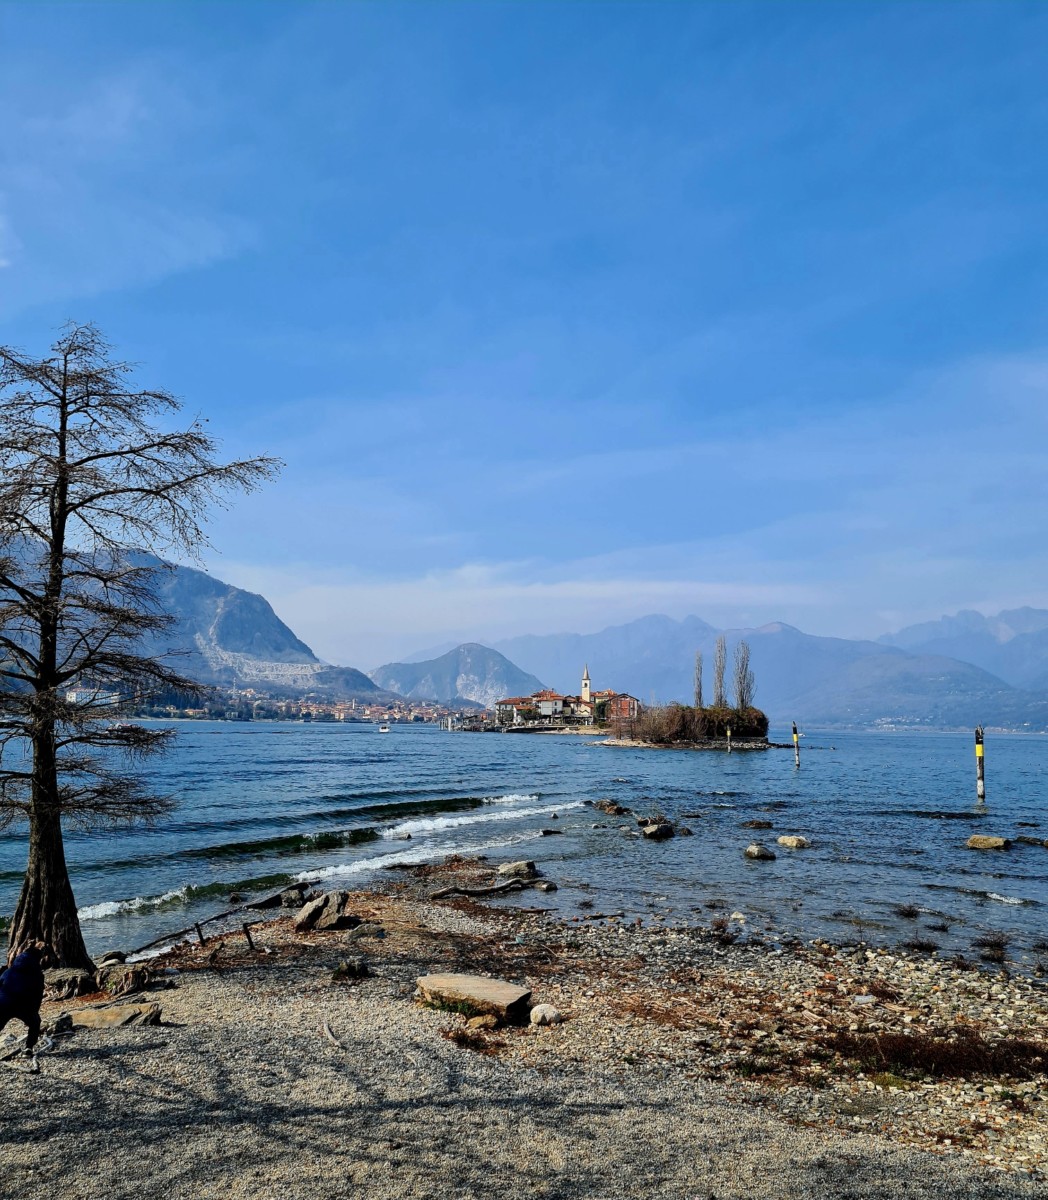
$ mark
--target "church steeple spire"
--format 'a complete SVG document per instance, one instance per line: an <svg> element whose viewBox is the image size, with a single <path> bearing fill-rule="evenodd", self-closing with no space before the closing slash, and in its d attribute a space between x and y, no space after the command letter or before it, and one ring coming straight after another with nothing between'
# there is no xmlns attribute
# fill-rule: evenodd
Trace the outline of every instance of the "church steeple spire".
<svg viewBox="0 0 1048 1200"><path fill-rule="evenodd" d="M580 698L585 702L591 701L591 682L587 664L585 663L581 684Z"/></svg>

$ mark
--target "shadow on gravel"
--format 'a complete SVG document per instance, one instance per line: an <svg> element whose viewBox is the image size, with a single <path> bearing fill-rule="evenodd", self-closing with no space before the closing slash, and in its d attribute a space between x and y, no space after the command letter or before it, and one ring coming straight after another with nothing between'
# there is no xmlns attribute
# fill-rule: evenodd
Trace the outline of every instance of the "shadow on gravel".
<svg viewBox="0 0 1048 1200"><path fill-rule="evenodd" d="M183 1028L164 1040L137 1041L133 1030L115 1032L104 1042L75 1043L48 1058L39 1077L13 1076L4 1093L0 1141L4 1165L0 1196L24 1199L140 1200L144 1194L188 1200L368 1198L488 1197L495 1193L558 1200L576 1197L767 1198L830 1196L843 1200L1035 1197L1039 1189L1012 1177L983 1177L968 1161L942 1159L858 1137L844 1141L778 1124L752 1109L727 1105L714 1090L641 1073L598 1081L598 1094L584 1094L570 1066L545 1074L463 1052L447 1043L357 1028L344 1053L304 1031L244 1025L219 1047Z"/></svg>

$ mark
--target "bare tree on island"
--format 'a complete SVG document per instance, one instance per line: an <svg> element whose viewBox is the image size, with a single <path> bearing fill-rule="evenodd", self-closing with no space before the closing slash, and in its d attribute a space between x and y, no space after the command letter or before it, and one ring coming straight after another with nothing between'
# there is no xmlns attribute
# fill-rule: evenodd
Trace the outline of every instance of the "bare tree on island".
<svg viewBox="0 0 1048 1200"><path fill-rule="evenodd" d="M750 649L747 642L741 640L735 648L733 668L733 687L735 698L735 707L739 712L743 712L753 707L753 703L755 695L755 681L753 673L750 667Z"/></svg>
<svg viewBox="0 0 1048 1200"><path fill-rule="evenodd" d="M181 430L165 431L156 423L181 407L165 390L133 390L131 364L114 360L111 348L94 325L64 328L49 357L37 360L11 348L0 348L0 825L28 822L29 846L25 880L9 931L13 950L38 937L48 943L59 965L90 967L65 858L62 822L85 828L109 828L154 819L171 808L171 799L154 794L135 769L137 761L166 747L171 732L112 722L124 703L171 689L197 693L202 689L157 658L142 653L141 638L161 633L174 619L159 608L155 587L158 573L170 568L152 555L192 553L207 544L202 525L206 509L232 490L252 490L277 472L281 463L271 457L219 463L216 444L197 420Z"/></svg>
<svg viewBox="0 0 1048 1200"><path fill-rule="evenodd" d="M725 683L725 677L727 661L726 646L726 639L723 634L718 637L715 647L714 658L713 693L713 707L722 708L726 706Z"/></svg>
<svg viewBox="0 0 1048 1200"><path fill-rule="evenodd" d="M697 711L702 709L703 705L703 655L701 651L697 651L695 656L694 679L694 706Z"/></svg>

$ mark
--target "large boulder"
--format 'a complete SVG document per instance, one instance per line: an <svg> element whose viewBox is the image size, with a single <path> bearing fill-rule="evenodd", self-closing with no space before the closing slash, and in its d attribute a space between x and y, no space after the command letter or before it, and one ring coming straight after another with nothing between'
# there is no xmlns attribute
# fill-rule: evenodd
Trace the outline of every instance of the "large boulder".
<svg viewBox="0 0 1048 1200"><path fill-rule="evenodd" d="M300 910L295 919L295 929L299 932L336 930L353 928L361 924L361 918L347 910L350 900L349 893L342 891L331 891L323 894L307 902Z"/></svg>
<svg viewBox="0 0 1048 1200"><path fill-rule="evenodd" d="M792 849L810 848L810 842L805 837L798 835L784 835L777 838L777 844Z"/></svg>
<svg viewBox="0 0 1048 1200"><path fill-rule="evenodd" d="M967 841L967 848L982 850L1008 850L1012 843L1007 839L1002 837L982 835L971 835Z"/></svg>
<svg viewBox="0 0 1048 1200"><path fill-rule="evenodd" d="M417 978L418 997L425 1003L469 1016L492 1014L505 1024L526 1020L531 993L529 989L500 980L464 974L432 974Z"/></svg>

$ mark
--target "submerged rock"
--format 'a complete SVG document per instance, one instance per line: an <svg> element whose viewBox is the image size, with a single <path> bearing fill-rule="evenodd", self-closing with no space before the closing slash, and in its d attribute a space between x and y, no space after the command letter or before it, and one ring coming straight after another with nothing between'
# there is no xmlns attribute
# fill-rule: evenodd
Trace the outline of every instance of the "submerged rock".
<svg viewBox="0 0 1048 1200"><path fill-rule="evenodd" d="M777 844L788 848L795 849L810 848L810 842L805 837L798 835L784 835L777 838Z"/></svg>
<svg viewBox="0 0 1048 1200"><path fill-rule="evenodd" d="M1005 850L1011 847L1011 843L1008 839L1001 837L982 835L971 835L966 843L968 848L982 850Z"/></svg>
<svg viewBox="0 0 1048 1200"><path fill-rule="evenodd" d="M772 861L776 859L775 853L760 843L753 842L744 850L744 856L749 859L763 861Z"/></svg>

